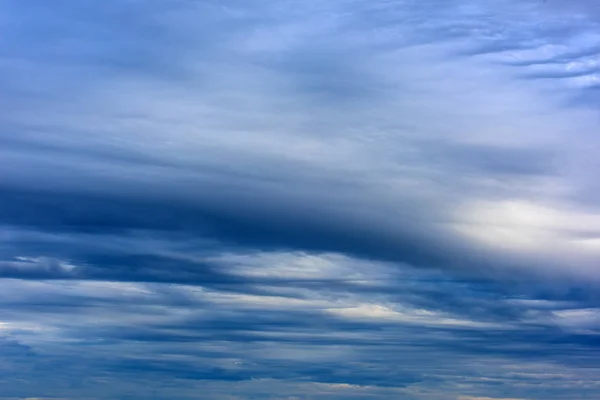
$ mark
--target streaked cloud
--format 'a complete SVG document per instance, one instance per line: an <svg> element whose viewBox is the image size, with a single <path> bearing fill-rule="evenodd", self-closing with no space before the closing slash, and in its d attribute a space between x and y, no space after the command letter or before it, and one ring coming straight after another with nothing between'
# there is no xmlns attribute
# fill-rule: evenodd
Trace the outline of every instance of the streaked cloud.
<svg viewBox="0 0 600 400"><path fill-rule="evenodd" d="M158 1L53 2L8 0L0 4L0 107L0 393L10 399L197 399L302 399L379 398L489 400L596 398L598 394L600 210L598 112L600 16L593 1L433 0L231 1Z"/></svg>

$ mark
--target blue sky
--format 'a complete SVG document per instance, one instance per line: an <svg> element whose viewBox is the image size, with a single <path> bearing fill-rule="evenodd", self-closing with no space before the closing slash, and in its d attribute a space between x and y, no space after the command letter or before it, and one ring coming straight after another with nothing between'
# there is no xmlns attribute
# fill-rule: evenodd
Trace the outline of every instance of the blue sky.
<svg viewBox="0 0 600 400"><path fill-rule="evenodd" d="M327 0L102 0L5 0L0 3L0 383L0 399L338 400L343 399L472 400L597 399L600 392L600 124L600 7L592 0Z"/></svg>

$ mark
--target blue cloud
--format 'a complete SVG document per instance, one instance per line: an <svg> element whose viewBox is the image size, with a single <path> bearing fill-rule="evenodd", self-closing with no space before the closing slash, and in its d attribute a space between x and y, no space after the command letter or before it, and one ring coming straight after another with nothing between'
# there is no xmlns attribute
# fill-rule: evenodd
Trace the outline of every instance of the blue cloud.
<svg viewBox="0 0 600 400"><path fill-rule="evenodd" d="M0 102L0 395L7 399L196 399L322 399L593 399L598 393L600 314L599 279L596 266L600 251L597 114L599 15L590 1L394 1L374 3L360 0L308 1L104 1L53 1L5 1L0 7L0 87L4 95Z"/></svg>

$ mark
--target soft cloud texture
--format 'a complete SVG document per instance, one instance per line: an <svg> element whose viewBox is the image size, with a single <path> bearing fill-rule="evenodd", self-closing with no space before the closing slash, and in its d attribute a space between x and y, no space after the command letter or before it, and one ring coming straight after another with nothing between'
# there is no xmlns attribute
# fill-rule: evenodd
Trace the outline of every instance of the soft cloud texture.
<svg viewBox="0 0 600 400"><path fill-rule="evenodd" d="M335 0L326 2L289 0L213 1L28 1L9 0L0 4L0 106L0 394L8 398L151 399L263 399L596 399L600 337L600 177L597 97L600 69L600 14L592 1L493 1Z"/></svg>

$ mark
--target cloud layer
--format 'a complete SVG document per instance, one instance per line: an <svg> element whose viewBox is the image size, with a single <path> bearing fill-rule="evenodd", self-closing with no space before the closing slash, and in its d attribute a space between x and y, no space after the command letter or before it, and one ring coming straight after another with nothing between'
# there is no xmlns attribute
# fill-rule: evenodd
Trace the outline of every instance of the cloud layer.
<svg viewBox="0 0 600 400"><path fill-rule="evenodd" d="M239 399L547 399L594 398L598 392L600 333L600 178L597 100L600 68L599 14L592 2L530 1L314 1L105 1L10 2L0 4L0 90L0 278L0 394L7 398L126 399Z"/></svg>

